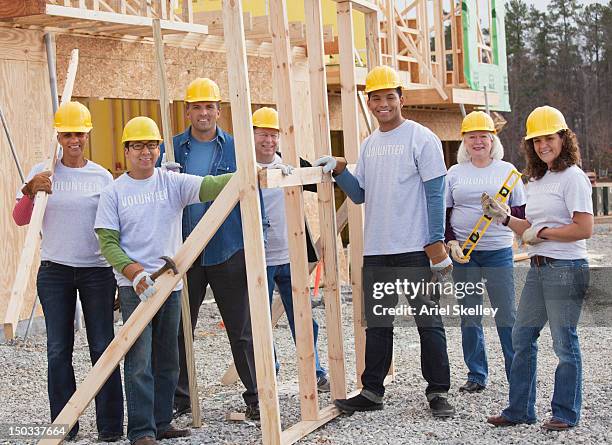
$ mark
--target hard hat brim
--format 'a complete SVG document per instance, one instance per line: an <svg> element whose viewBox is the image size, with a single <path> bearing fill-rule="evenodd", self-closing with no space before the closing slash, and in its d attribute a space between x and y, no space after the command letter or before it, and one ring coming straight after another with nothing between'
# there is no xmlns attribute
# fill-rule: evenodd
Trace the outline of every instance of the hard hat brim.
<svg viewBox="0 0 612 445"><path fill-rule="evenodd" d="M205 102L220 102L221 98L212 97L210 96L206 96L208 97L190 98L186 98L185 101L186 103Z"/></svg>
<svg viewBox="0 0 612 445"><path fill-rule="evenodd" d="M537 137L551 135L558 133L560 131L569 129L566 127L560 126L558 129L554 130L545 130L535 131L528 134L524 137L525 140L529 140L534 138Z"/></svg>
<svg viewBox="0 0 612 445"><path fill-rule="evenodd" d="M254 123L253 128L259 128L274 129L280 131L279 127L277 126L272 125L268 124L255 124Z"/></svg>
<svg viewBox="0 0 612 445"><path fill-rule="evenodd" d="M73 133L71 132L80 133L89 133L92 129L94 127L78 126L63 126L59 127L55 127L57 133Z"/></svg>
<svg viewBox="0 0 612 445"><path fill-rule="evenodd" d="M387 89L395 89L402 86L400 85L402 84L392 83L387 83L389 84L378 85L374 87L368 88L366 86L365 92L366 94L371 92L376 91Z"/></svg>
<svg viewBox="0 0 612 445"><path fill-rule="evenodd" d="M483 126L482 127L478 126L480 127L471 128L466 130L461 130L461 134L462 136L468 133L476 131L485 131L493 134L497 134L497 133L496 129L491 130L490 128L487 128Z"/></svg>
<svg viewBox="0 0 612 445"><path fill-rule="evenodd" d="M157 141L161 144L163 141L163 139L159 138L154 138L156 137L151 138L147 138L137 137L139 138L133 137L130 137L126 138L122 138L121 142L123 143L127 142L140 141Z"/></svg>

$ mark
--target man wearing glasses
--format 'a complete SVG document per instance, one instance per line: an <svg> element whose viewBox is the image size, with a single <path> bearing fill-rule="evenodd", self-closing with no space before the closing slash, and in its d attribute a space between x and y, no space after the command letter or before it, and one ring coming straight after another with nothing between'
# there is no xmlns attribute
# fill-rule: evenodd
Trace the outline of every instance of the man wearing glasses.
<svg viewBox="0 0 612 445"><path fill-rule="evenodd" d="M150 275L164 264L161 256L173 257L181 245L181 221L183 209L188 205L214 200L233 174L205 177L176 173L154 166L160 155L159 145L162 140L157 124L149 117L136 117L129 121L124 128L122 140L130 169L101 192L94 228L98 236L102 254L113 267L117 281L124 324L139 304L145 301L156 292ZM128 417L128 438L133 445L157 444L156 440L188 436L189 429L176 429L171 424L173 412L173 399L179 373L177 336L181 311L180 296L182 285L180 280L172 293L126 355L124 367Z"/></svg>

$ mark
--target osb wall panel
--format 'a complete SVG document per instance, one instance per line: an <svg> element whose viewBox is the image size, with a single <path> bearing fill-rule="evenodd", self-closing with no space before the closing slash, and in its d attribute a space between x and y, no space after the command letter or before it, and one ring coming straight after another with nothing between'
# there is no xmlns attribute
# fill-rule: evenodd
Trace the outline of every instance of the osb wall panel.
<svg viewBox="0 0 612 445"><path fill-rule="evenodd" d="M441 111L419 110L408 109L404 108L402 113L404 117L415 121L425 126L435 133L442 141L457 141L461 140L460 129L463 118L459 110L455 111Z"/></svg>
<svg viewBox="0 0 612 445"><path fill-rule="evenodd" d="M12 136L25 176L33 166L48 156L52 133L52 111L45 51L42 32L35 31L0 28L0 102ZM15 194L21 183L4 131L0 129L0 168L2 172L0 176L0 237L2 244L0 251L0 320L4 320L7 305L25 236L26 227L17 228L12 219L12 211L15 200ZM24 319L29 316L35 296L35 276L40 258L36 259L20 319Z"/></svg>
<svg viewBox="0 0 612 445"><path fill-rule="evenodd" d="M65 35L57 35L58 73L59 87L63 85L70 52L74 48L78 48L80 60L75 86L74 95L80 97L94 97L136 99L159 99L159 92L155 62L154 45L147 43L138 43L116 40ZM219 84L223 101L229 101L228 82L225 54L221 52L205 51L166 46L164 50L166 62L169 95L172 100L183 100L187 85L196 77L209 77ZM253 103L269 104L273 102L272 85L270 81L271 58L247 56L251 89L251 99Z"/></svg>

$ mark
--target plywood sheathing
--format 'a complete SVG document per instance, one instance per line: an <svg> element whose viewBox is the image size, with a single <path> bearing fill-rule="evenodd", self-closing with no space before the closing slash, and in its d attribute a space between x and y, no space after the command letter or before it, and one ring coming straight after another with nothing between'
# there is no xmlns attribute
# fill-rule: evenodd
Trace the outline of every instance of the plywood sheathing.
<svg viewBox="0 0 612 445"><path fill-rule="evenodd" d="M34 164L42 161L47 154L52 133L52 112L45 51L42 32L38 31L3 29L0 35L0 101L23 169L26 175ZM25 227L17 228L12 219L12 210L16 192L21 183L4 131L0 129L0 167L3 173L0 177L0 238L4 241L0 253L0 260L3 265L0 275L0 319L4 319L10 293L26 231ZM39 258L36 258L20 319L28 318L35 298L35 278Z"/></svg>

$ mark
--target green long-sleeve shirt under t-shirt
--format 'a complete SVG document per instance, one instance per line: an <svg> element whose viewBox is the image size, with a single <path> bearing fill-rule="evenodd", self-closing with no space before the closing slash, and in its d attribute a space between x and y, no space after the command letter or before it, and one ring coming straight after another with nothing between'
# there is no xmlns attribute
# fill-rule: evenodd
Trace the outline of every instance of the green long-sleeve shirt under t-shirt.
<svg viewBox="0 0 612 445"><path fill-rule="evenodd" d="M97 235L102 254L115 270L120 272L128 265L137 261L130 258L121 247L120 242L121 235L119 231L105 228L99 228L95 230ZM210 175L203 177L199 192L199 198L201 202L205 202L214 200L233 176L235 173L223 174L225 175L213 176ZM146 227L146 221L143 221L143 227Z"/></svg>

